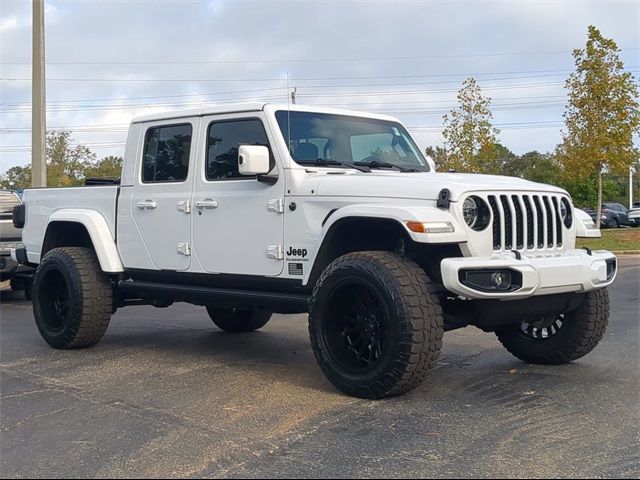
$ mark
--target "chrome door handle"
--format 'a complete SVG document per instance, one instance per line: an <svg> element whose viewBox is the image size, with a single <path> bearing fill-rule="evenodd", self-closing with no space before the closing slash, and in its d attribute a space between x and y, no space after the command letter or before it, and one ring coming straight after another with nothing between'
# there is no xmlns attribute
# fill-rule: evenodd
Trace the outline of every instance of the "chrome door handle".
<svg viewBox="0 0 640 480"><path fill-rule="evenodd" d="M144 200L146 201L141 201L136 204L138 208L145 210L152 210L157 208L157 204L155 201L151 200Z"/></svg>
<svg viewBox="0 0 640 480"><path fill-rule="evenodd" d="M205 199L201 200L197 200L195 203L195 207L199 209L213 209L218 208L219 204L220 203L216 200L212 199Z"/></svg>

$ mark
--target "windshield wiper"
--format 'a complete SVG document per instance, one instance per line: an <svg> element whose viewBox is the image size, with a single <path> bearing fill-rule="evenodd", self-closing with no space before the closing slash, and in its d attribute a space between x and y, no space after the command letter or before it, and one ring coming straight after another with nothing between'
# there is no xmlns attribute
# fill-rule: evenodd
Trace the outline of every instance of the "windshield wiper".
<svg viewBox="0 0 640 480"><path fill-rule="evenodd" d="M342 162L333 160L325 159L319 159L314 161L309 161L303 162L299 161L298 163L302 165L321 166L339 166L347 168L352 168L362 172L372 172L368 165L362 165L351 163Z"/></svg>
<svg viewBox="0 0 640 480"><path fill-rule="evenodd" d="M373 160L368 162L358 162L354 163L355 165L364 166L372 168L394 168L402 172L419 172L419 170L414 168L410 168L398 165L380 161L376 160Z"/></svg>

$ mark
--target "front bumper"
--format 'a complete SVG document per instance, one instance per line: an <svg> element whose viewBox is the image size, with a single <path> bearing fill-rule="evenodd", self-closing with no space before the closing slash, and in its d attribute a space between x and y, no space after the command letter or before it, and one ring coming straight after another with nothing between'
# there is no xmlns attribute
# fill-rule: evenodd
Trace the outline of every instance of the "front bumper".
<svg viewBox="0 0 640 480"><path fill-rule="evenodd" d="M569 250L559 255L550 257L528 257L523 254L519 260L514 254L497 254L491 257L477 258L473 257L451 258L444 259L441 263L441 271L445 288L451 292L463 297L473 299L518 299L541 295L590 291L608 286L614 281L617 273L617 261L615 255L607 251ZM509 291L494 290L490 291L471 287L463 283L466 271L488 271L497 269L515 272L520 284L517 289Z"/></svg>

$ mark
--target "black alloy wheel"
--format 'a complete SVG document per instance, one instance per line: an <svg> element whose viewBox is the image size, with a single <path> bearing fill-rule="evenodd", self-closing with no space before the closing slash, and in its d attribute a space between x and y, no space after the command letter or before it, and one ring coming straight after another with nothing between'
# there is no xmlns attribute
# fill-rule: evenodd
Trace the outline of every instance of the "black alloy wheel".
<svg viewBox="0 0 640 480"><path fill-rule="evenodd" d="M386 343L389 339L388 324L390 316L381 296L371 284L365 280L357 278L351 278L343 281L334 286L329 296L329 305L323 334L329 353L336 364L347 371L363 373L375 367L382 357L387 347Z"/></svg>

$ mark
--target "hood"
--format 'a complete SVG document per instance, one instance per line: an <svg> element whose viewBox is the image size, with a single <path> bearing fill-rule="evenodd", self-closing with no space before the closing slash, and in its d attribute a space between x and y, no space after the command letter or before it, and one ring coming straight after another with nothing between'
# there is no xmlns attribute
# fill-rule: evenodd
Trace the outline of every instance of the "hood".
<svg viewBox="0 0 640 480"><path fill-rule="evenodd" d="M513 177L473 174L445 173L418 173L384 172L376 170L370 173L359 172L355 173L350 172L343 175L326 175L319 183L317 190L317 196L338 196L392 198L419 199L436 200L440 191L445 188L451 190L451 201L457 201L461 195L470 192L505 191L528 192L567 193L562 189L549 185L537 183Z"/></svg>

